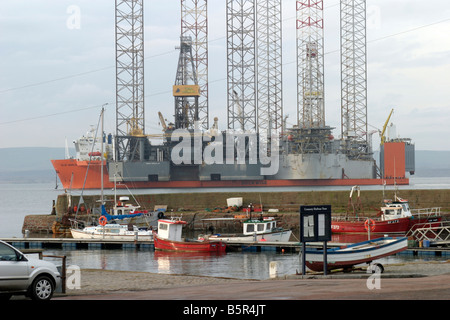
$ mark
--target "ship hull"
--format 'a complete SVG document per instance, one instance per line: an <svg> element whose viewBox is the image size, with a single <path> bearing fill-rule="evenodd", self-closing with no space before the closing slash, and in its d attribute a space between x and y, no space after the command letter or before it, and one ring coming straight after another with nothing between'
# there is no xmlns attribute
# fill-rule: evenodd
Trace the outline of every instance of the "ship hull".
<svg viewBox="0 0 450 320"><path fill-rule="evenodd" d="M64 189L100 189L101 187L102 170L101 165L101 161L96 160L88 161L81 161L74 159L65 159L63 160L51 160L53 166ZM110 182L106 164L104 161L103 170L103 180L104 188L113 188L115 184Z"/></svg>
<svg viewBox="0 0 450 320"><path fill-rule="evenodd" d="M378 234L392 234L396 233L400 234L404 234L410 230L413 230L425 224L432 226L437 226L441 220L441 217L426 218L416 219L411 219L410 217L400 218L389 220L384 221L372 219L375 224L371 233ZM356 233L367 234L367 229L365 223L365 219L361 219L357 221L332 221L331 229L333 233Z"/></svg>
<svg viewBox="0 0 450 320"><path fill-rule="evenodd" d="M116 188L213 188L254 187L283 187L306 186L327 186L380 185L409 185L409 178L398 178L394 179L274 179L224 180L215 181L211 180L161 181L120 181ZM101 189L101 161L91 161L88 171L88 161L80 161L73 159L67 159L63 160L52 160L52 163L64 189ZM103 182L104 188L114 188L114 182L110 181L107 165L103 165Z"/></svg>
<svg viewBox="0 0 450 320"><path fill-rule="evenodd" d="M226 251L226 245L221 242L209 242L211 241L198 242L174 241L163 239L154 234L154 242L155 250L169 251L184 252L197 252L201 253L212 252L222 253Z"/></svg>
<svg viewBox="0 0 450 320"><path fill-rule="evenodd" d="M410 218L400 218L398 219L384 221L376 220L372 220L374 223L373 229L371 229L371 233L389 234L398 233L406 233L410 226ZM365 223L366 219L361 219L357 221L332 221L331 229L333 233L366 233L366 235L368 231Z"/></svg>

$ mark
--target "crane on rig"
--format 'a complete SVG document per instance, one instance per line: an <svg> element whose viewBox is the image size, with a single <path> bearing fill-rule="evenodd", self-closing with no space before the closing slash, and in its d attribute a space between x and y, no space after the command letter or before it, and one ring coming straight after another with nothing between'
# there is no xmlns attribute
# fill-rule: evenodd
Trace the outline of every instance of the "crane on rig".
<svg viewBox="0 0 450 320"><path fill-rule="evenodd" d="M385 133L390 119L394 111L394 109L392 109L385 123L381 132L380 133L381 141L381 145L384 145L386 138Z"/></svg>

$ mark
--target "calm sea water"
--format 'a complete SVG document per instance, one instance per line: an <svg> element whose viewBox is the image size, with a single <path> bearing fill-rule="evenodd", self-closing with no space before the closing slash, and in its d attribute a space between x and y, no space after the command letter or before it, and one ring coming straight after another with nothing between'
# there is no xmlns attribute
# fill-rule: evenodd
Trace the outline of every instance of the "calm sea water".
<svg viewBox="0 0 450 320"><path fill-rule="evenodd" d="M45 252L47 254L66 255L68 265L75 265L85 268L132 271L142 271L159 273L184 274L239 278L246 279L265 279L269 277L269 265L272 260L281 262L280 274L291 274L301 270L298 254L269 252L244 252L228 253L224 255L192 255L186 256L155 252L151 249L131 249L103 250L99 249L83 250L59 250L53 249ZM21 232L24 216L32 214L50 214L52 207L52 203L63 190L55 190L55 183L13 184L0 184L0 238L23 237ZM412 178L409 186L400 186L399 189L450 189L450 177L442 177L440 178ZM431 256L424 256L414 257L407 255L401 255L386 258L384 263L394 263L406 260L447 260L448 256L439 257ZM349 187L294 187L296 188L277 188L276 191L338 190L349 190ZM152 190L140 190L135 193L160 193L193 192L188 189L156 189ZM257 190L253 189L241 188L242 192L267 192L271 189L262 188ZM197 191L200 192L219 192L228 190L211 188ZM380 185L361 188L365 190L381 189ZM95 194L99 191L88 191L84 194ZM106 193L113 193L109 189ZM80 190L73 193L80 194Z"/></svg>

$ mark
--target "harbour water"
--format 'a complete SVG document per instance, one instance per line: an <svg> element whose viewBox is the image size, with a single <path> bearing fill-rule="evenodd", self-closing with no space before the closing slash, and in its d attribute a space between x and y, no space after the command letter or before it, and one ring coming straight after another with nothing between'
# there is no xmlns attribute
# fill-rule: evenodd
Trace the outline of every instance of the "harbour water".
<svg viewBox="0 0 450 320"><path fill-rule="evenodd" d="M184 255L156 252L150 248L143 248L139 249L122 249L108 250L98 249L74 250L49 249L43 254L54 255L67 255L67 265L74 265L85 268L176 274L182 274L249 279L269 279L269 265L271 261L280 261L279 275L292 274L301 270L298 253L281 253L273 251L253 252L233 252L222 255ZM51 183L17 184L0 184L0 238L23 237L21 232L24 216L32 214L50 214L52 207L52 203L63 190L55 190L55 185ZM400 186L399 189L450 189L450 177L440 178L412 178L410 186ZM448 260L449 256L422 255L416 256L402 254L386 258L382 262L386 264L408 261L437 260ZM299 187L295 188L277 188L276 191L336 190L348 190L348 187L334 187L320 188ZM158 189L154 190L146 190L145 192L160 193L193 192L193 190L181 189L177 190ZM241 188L243 192L256 192L269 190ZM213 192L228 191L222 189L207 189L198 192ZM363 187L369 190L383 187L377 186ZM85 194L95 194L99 191L85 191ZM142 189L135 193L144 193ZM80 190L73 193L80 194Z"/></svg>

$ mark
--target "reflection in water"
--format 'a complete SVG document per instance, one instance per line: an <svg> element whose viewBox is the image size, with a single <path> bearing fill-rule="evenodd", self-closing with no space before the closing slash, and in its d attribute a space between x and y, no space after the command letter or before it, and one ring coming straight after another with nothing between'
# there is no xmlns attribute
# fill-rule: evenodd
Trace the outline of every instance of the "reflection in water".
<svg viewBox="0 0 450 320"><path fill-rule="evenodd" d="M191 274L195 273L195 271L204 267L207 267L208 263L210 265L218 264L220 259L226 255L226 253L207 252L203 253L193 252L176 252L156 251L152 253L157 264L158 272L162 273Z"/></svg>
<svg viewBox="0 0 450 320"><path fill-rule="evenodd" d="M283 254L271 251L265 252L232 252L221 254L177 253L163 252L142 248L138 250L132 249L100 250L58 250L58 249L46 251L45 254L67 255L67 265L76 265L82 268L131 271L172 274L181 274L246 279L269 279L269 265L271 261L279 261L283 267L284 274L294 274L298 269L298 254L293 253Z"/></svg>

